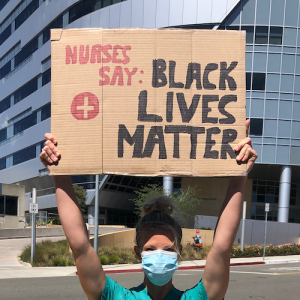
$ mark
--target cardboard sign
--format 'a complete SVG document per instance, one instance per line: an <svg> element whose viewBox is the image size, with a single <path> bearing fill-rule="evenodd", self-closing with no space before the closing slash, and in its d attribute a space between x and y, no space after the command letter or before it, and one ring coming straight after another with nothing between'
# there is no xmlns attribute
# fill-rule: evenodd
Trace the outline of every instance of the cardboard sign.
<svg viewBox="0 0 300 300"><path fill-rule="evenodd" d="M62 156L58 165L51 168L51 174L114 174L160 176L209 176L246 175L246 167L236 163L233 146L245 137L245 32L204 30L156 30L134 29L51 29L52 95L52 132L58 141L58 147Z"/></svg>

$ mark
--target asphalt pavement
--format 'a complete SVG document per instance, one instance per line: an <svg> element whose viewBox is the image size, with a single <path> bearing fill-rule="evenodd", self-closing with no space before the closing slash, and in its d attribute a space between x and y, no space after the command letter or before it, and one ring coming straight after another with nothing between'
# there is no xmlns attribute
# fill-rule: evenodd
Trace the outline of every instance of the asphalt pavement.
<svg viewBox="0 0 300 300"><path fill-rule="evenodd" d="M262 299L275 300L289 299L290 300L299 300L300 290L300 263L295 264L256 265L250 266L241 266L231 267L230 279L228 291L225 299L236 300ZM74 274L71 276L43 278L0 279L0 298L7 300L16 300L20 299L25 300L50 300L57 299L76 300L87 299L81 288L78 277ZM204 269L188 270L176 271L174 277L174 286L179 289L185 290L194 286L203 276ZM108 274L111 278L128 288L139 285L143 279L143 273L134 273Z"/></svg>

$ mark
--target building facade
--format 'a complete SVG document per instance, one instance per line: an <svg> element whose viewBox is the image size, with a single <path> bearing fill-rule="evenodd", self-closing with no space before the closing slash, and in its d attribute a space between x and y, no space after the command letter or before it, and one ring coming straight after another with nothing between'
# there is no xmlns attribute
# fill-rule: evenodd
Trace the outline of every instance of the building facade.
<svg viewBox="0 0 300 300"><path fill-rule="evenodd" d="M51 61L50 28L86 28L93 27L114 28L127 27L150 28L172 28L226 30L246 30L246 56L247 118L251 119L250 135L253 141L253 145L259 156L257 163L251 173L247 187L248 207L248 218L264 219L264 204L270 202L269 220L300 223L300 141L300 49L299 0L125 0L0 0L0 183L19 183L25 185L28 198L27 205L30 198L30 190L35 186L38 191L38 201L41 209L54 210L56 206L52 180L38 158L44 142L44 133L50 131L51 113ZM100 194L100 210L102 223L134 224L133 204L130 200L133 196L133 191L147 183L162 183L162 178L142 178L119 176L111 176L103 183ZM215 215L216 202L221 196L217 188L223 184L224 179L194 179L176 179L175 188L197 185L200 190L199 195L202 199L198 214L204 209L208 215ZM94 175L73 176L73 182L87 187L91 218L93 214L94 188ZM212 187L209 191L206 186Z"/></svg>

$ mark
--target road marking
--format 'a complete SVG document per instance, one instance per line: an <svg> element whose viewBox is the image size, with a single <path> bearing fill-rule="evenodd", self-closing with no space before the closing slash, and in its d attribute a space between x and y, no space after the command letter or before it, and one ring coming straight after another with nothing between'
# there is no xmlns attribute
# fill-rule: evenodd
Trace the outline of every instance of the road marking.
<svg viewBox="0 0 300 300"><path fill-rule="evenodd" d="M276 273L279 275L287 275L296 274L300 274L300 272L290 272L288 273Z"/></svg>
<svg viewBox="0 0 300 300"><path fill-rule="evenodd" d="M281 275L277 273L270 273L256 272L252 272L236 271L230 271L230 273L246 274L250 274L263 275Z"/></svg>

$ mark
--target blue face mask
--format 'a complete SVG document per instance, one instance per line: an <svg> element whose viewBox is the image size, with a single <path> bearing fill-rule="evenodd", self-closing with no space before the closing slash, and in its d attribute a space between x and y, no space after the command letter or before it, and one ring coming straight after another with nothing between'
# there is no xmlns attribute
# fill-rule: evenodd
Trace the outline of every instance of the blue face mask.
<svg viewBox="0 0 300 300"><path fill-rule="evenodd" d="M160 286L164 285L170 281L174 273L178 268L177 256L178 257L177 253L161 250L157 250L153 251L149 251L141 253L142 261L142 268L150 281L155 285Z"/></svg>

